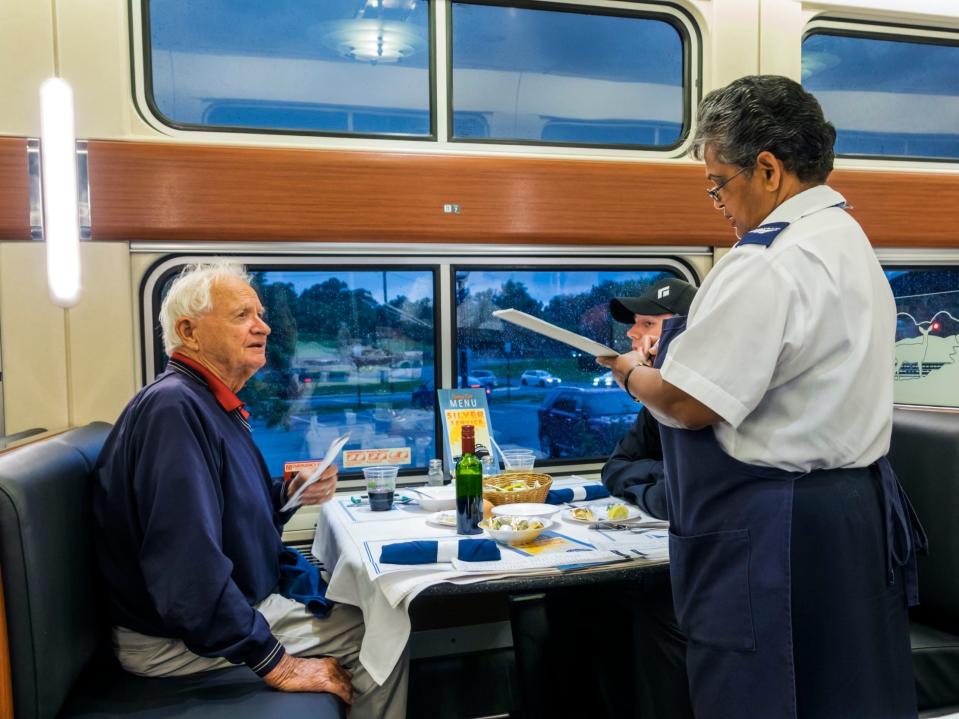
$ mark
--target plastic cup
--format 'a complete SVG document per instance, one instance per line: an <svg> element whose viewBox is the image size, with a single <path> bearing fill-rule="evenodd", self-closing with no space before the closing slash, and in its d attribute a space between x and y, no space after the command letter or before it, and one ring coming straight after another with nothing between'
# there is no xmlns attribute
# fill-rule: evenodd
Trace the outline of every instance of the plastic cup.
<svg viewBox="0 0 959 719"><path fill-rule="evenodd" d="M397 466L377 466L362 468L367 485L367 492L369 499L371 511L387 511L392 509L398 468Z"/></svg>
<svg viewBox="0 0 959 719"><path fill-rule="evenodd" d="M502 456L504 464L504 470L507 472L522 472L532 470L535 462L535 454L533 450L527 449L508 449L502 451Z"/></svg>

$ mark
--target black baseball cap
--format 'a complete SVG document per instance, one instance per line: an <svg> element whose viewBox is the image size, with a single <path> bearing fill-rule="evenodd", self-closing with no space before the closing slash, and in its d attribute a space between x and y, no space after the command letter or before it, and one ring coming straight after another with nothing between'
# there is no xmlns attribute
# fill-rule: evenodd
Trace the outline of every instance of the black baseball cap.
<svg viewBox="0 0 959 719"><path fill-rule="evenodd" d="M614 319L625 324L633 324L635 314L648 315L659 315L666 314L683 315L687 314L697 290L696 287L685 281L675 278L666 278L654 282L640 297L623 297L613 298L609 304L610 312Z"/></svg>

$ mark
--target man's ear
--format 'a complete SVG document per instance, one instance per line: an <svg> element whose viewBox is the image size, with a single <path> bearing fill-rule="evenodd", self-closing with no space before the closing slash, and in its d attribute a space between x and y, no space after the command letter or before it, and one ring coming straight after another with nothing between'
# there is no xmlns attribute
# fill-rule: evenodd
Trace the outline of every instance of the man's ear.
<svg viewBox="0 0 959 719"><path fill-rule="evenodd" d="M182 346L193 351L199 349L199 341L197 335L197 325L191 318L185 317L179 317L175 323L175 327L176 333L180 339Z"/></svg>
<svg viewBox="0 0 959 719"><path fill-rule="evenodd" d="M757 156L755 172L759 174L765 188L769 191L773 192L778 191L783 182L784 174L784 167L782 162L774 155L768 151L762 151Z"/></svg>

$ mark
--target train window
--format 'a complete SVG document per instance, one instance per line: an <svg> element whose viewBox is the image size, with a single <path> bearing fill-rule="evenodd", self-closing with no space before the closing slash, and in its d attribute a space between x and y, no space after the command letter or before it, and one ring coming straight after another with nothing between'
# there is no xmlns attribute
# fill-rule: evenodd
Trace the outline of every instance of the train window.
<svg viewBox="0 0 959 719"><path fill-rule="evenodd" d="M887 268L886 272L896 300L897 314L894 399L901 404L959 407L959 268L939 267Z"/></svg>
<svg viewBox="0 0 959 719"><path fill-rule="evenodd" d="M551 6L546 9L453 1L451 13L451 139L648 148L671 148L680 143L685 133L689 92L686 30L667 15L640 16L606 9ZM485 119L484 126L476 122L477 115Z"/></svg>
<svg viewBox="0 0 959 719"><path fill-rule="evenodd" d="M495 438L502 449L517 447L533 449L539 458L605 459L637 415L640 407L618 388L611 375L595 362L595 358L563 344L491 316L494 309L516 308L619 350L628 351L630 343L625 334L629 327L611 319L607 304L612 297L637 295L658 278L680 274L660 267L594 267L582 269L555 266L504 269L476 266L455 266L456 332L455 370L459 384L486 388Z"/></svg>
<svg viewBox="0 0 959 719"><path fill-rule="evenodd" d="M836 153L845 156L951 159L959 158L959 78L954 69L959 63L959 37L938 33L938 37L908 37L829 30L815 30L804 38L802 49L802 74L804 86L816 95L837 131Z"/></svg>
<svg viewBox="0 0 959 719"><path fill-rule="evenodd" d="M434 382L436 359L434 269L341 267L335 268L268 268L246 265L266 311L266 319L272 330L267 346L267 363L238 394L251 412L252 434L274 476L282 475L284 462L322 457L333 438L349 433L346 450L367 450L371 459L381 455L405 468L426 468L428 459L436 456L434 403L432 393L425 402L420 387ZM155 314L168 286L179 271L178 265L160 286L153 304ZM157 371L165 362L164 354L156 352Z"/></svg>
<svg viewBox="0 0 959 719"><path fill-rule="evenodd" d="M199 3L149 0L144 18L147 101L158 118L177 128L411 137L429 137L434 134L431 97L430 0L383 0L359 3L354 0L326 0L320 3L279 0L270 3L230 0Z"/></svg>

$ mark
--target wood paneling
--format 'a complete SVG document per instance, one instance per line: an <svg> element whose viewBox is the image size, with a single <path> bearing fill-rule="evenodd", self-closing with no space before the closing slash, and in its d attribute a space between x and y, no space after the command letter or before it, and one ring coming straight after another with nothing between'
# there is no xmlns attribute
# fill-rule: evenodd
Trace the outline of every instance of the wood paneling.
<svg viewBox="0 0 959 719"><path fill-rule="evenodd" d="M29 194L27 160L27 143L25 138L5 137L0 139L0 240L11 239L30 239L29 213Z"/></svg>
<svg viewBox="0 0 959 719"><path fill-rule="evenodd" d="M712 244L721 234L721 224L714 221L703 191L702 170L691 166L471 157L274 149L248 149L146 144L90 143L94 236L101 239L281 240L523 243L536 242L625 244L638 242ZM460 214L444 214L443 204L459 204Z"/></svg>
<svg viewBox="0 0 959 719"><path fill-rule="evenodd" d="M101 240L210 241L425 242L502 244L731 245L734 239L727 224L705 196L702 167L687 163L646 163L233 147L160 143L90 141L89 146L94 239ZM838 170L829 181L855 206L853 212L876 246L959 247L959 175ZM0 176L14 190L1 195L0 231L3 237L28 237L25 165L23 141L0 140ZM459 204L460 214L444 214L443 204Z"/></svg>
<svg viewBox="0 0 959 719"><path fill-rule="evenodd" d="M829 184L843 195L853 207L851 213L860 223L874 245L890 247L959 247L959 174L946 174L837 170L829 178Z"/></svg>

